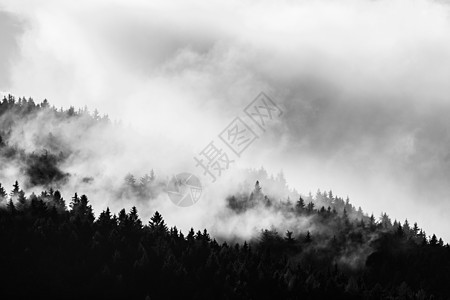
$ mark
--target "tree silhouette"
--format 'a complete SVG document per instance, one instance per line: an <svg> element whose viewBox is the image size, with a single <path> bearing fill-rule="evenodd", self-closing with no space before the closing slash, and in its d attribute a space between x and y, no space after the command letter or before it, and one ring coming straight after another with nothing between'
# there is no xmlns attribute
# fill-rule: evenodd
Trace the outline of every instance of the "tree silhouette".
<svg viewBox="0 0 450 300"><path fill-rule="evenodd" d="M3 186L0 183L0 202L4 201L7 197L7 193Z"/></svg>
<svg viewBox="0 0 450 300"><path fill-rule="evenodd" d="M288 244L293 244L295 241L296 240L292 237L293 233L293 232L288 230L286 233L285 240Z"/></svg>
<svg viewBox="0 0 450 300"><path fill-rule="evenodd" d="M14 186L13 184L13 189L10 194L11 198L15 199L19 196L20 188L18 181L15 181Z"/></svg>
<svg viewBox="0 0 450 300"><path fill-rule="evenodd" d="M150 229L154 232L160 235L163 234L167 233L167 227L161 215L157 210L151 218L149 222Z"/></svg>
<svg viewBox="0 0 450 300"><path fill-rule="evenodd" d="M281 172L276 179L270 179L266 172L260 171L250 182L256 182L254 188L227 197L227 213L232 217L263 216L261 210L277 217L273 227L263 228L264 222L257 222L261 233L243 237L230 227L230 234L191 228L185 236L175 225L169 229L160 213L156 211L150 219L141 220L136 207L113 214L108 207L96 219L86 194L80 197L75 192L68 209L59 189L68 177L59 167L74 154L57 135L43 132L39 137L44 147L33 152L8 143L16 121L39 115L52 120L68 121L87 131L92 126L110 121L95 111L91 115L87 109L55 109L46 100L37 104L31 99L19 98L9 95L0 100L0 114L2 121L0 132L0 154L3 159L22 162L21 174L26 180L23 186L15 181L10 199L0 183L0 263L2 275L1 299L78 299L82 298L103 299L328 299L450 299L450 250L443 240L434 234L428 239L426 234L415 222L411 229L408 220L392 222L387 214L383 213L378 224L373 216L366 215L361 208L355 209L348 197L342 198L330 191L303 196L287 191L286 182ZM120 198L137 200L136 205L157 195L159 185L152 170L149 174L127 175L118 192ZM274 188L286 192L286 196L264 195L260 183L264 183L266 192ZM43 188L42 193L31 193L27 198L23 187ZM84 184L96 181L88 174L81 174ZM289 203L291 199L299 199L295 204L295 210ZM309 232L304 233L305 228L314 228L313 235ZM107 199L93 199L101 202Z"/></svg>
<svg viewBox="0 0 450 300"><path fill-rule="evenodd" d="M301 213L303 211L305 207L305 203L302 197L300 197L296 204L296 208L297 212Z"/></svg>
<svg viewBox="0 0 450 300"><path fill-rule="evenodd" d="M276 297L282 299L310 298L329 299L335 298L356 299L367 297L397 297L448 298L450 288L446 284L449 279L450 255L448 247L444 247L442 240L432 235L429 244L422 229L412 238L424 238L426 243L415 242L403 232L404 224L390 230L380 226L374 229L357 224L374 222L374 218L366 217L355 219L348 215L349 226L342 226L344 214L331 213L331 209L314 210L308 218L315 221L316 229L333 224L331 235L319 233L312 238L310 230L300 239L294 230L287 230L284 238L280 237L275 228L262 230L259 238L241 243L231 241L220 244L205 230L196 232L192 227L186 237L175 227L168 229L160 212L154 213L147 225L142 224L135 206L127 213L123 208L116 218L107 207L95 220L87 196L73 195L69 213L63 205L57 205L62 199L60 192L50 189L37 196L33 194L17 209L11 198L6 207L0 207L0 262L3 267L2 272L10 276L3 277L4 288L0 292L6 298L66 298L67 291L71 291L70 299L85 296L100 298L214 298L218 291L227 298L245 298L262 299ZM349 267L346 261L350 258L351 264L356 264L352 249L363 249L371 239L371 250L359 268ZM285 205L271 207L292 214ZM341 199L334 195L338 206ZM306 216L296 215L300 220ZM371 230L378 230L375 236Z"/></svg>

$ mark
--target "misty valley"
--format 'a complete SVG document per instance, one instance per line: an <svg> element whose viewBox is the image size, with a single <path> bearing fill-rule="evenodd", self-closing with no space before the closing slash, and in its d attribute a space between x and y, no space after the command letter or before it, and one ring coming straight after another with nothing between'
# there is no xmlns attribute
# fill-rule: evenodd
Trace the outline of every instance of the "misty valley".
<svg viewBox="0 0 450 300"><path fill-rule="evenodd" d="M111 164L123 146L114 142L114 136L123 141L124 126L88 109L57 109L45 100L41 102L9 95L0 102L0 245L1 299L424 299L450 299L450 246L434 234L425 232L414 220L394 220L385 212L375 216L330 191L319 191L303 195L288 187L283 175L271 176L263 169L245 171L238 187L228 187L225 198L213 200L224 205L206 212L217 222L208 227L195 228L167 221L154 203L165 203L166 207L174 207L166 195L167 179L151 169L147 174L135 175L123 168L123 173L115 169L110 178L102 179L100 174L107 173L105 166L93 168L103 154ZM91 142L105 135L108 140ZM254 220L244 229L247 220Z"/></svg>

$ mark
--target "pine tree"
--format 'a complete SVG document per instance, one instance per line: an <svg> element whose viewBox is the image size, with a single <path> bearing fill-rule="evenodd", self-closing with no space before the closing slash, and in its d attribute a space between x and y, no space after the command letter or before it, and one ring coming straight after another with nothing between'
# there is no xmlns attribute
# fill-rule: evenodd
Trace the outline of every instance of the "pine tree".
<svg viewBox="0 0 450 300"><path fill-rule="evenodd" d="M400 222L397 222L396 218L393 223L393 227L396 228L399 226L401 226Z"/></svg>
<svg viewBox="0 0 450 300"><path fill-rule="evenodd" d="M47 109L49 106L48 100L46 99L45 98L41 104L41 107L45 109Z"/></svg>
<svg viewBox="0 0 450 300"><path fill-rule="evenodd" d="M359 205L357 213L359 218L361 218L365 215L364 214L362 209Z"/></svg>
<svg viewBox="0 0 450 300"><path fill-rule="evenodd" d="M25 194L23 190L20 190L17 197L18 203L18 207L19 209L23 209L26 205L27 198L26 200Z"/></svg>
<svg viewBox="0 0 450 300"><path fill-rule="evenodd" d="M192 227L188 233L187 237L186 237L188 242L193 242L195 238L195 233L193 228Z"/></svg>
<svg viewBox="0 0 450 300"><path fill-rule="evenodd" d="M118 224L123 227L126 227L127 225L128 216L125 210L126 209L122 209L119 211L118 218Z"/></svg>
<svg viewBox="0 0 450 300"><path fill-rule="evenodd" d="M438 245L438 241L436 236L434 233L429 241L429 243L431 246L435 246Z"/></svg>
<svg viewBox="0 0 450 300"><path fill-rule="evenodd" d="M130 173L128 174L127 174L125 178L125 182L128 186L133 187L137 186L136 185L136 180L134 176Z"/></svg>
<svg viewBox="0 0 450 300"><path fill-rule="evenodd" d="M0 202L1 202L6 199L7 195L7 193L5 189L4 188L0 182Z"/></svg>
<svg viewBox="0 0 450 300"><path fill-rule="evenodd" d="M414 235L417 235L419 232L419 230L417 222L415 222L413 226L413 230L412 228Z"/></svg>
<svg viewBox="0 0 450 300"><path fill-rule="evenodd" d="M95 218L93 212L92 207L89 203L88 199L86 195L82 195L79 199L78 197L76 193L75 192L75 196L72 199L71 207L72 209L71 214L76 217L78 217L82 220L92 223L93 222Z"/></svg>
<svg viewBox="0 0 450 300"><path fill-rule="evenodd" d="M261 194L262 192L262 187L260 185L259 181L256 181L254 190L254 194L257 195Z"/></svg>
<svg viewBox="0 0 450 300"><path fill-rule="evenodd" d="M407 219L406 218L402 228L404 233L409 236L410 235L410 231L411 229L409 223Z"/></svg>
<svg viewBox="0 0 450 300"><path fill-rule="evenodd" d="M344 224L346 227L350 226L350 221L348 215L347 210L348 209L344 208L342 217Z"/></svg>
<svg viewBox="0 0 450 300"><path fill-rule="evenodd" d="M376 220L375 222L375 218L373 214L372 213L369 219L369 224L372 229L374 228Z"/></svg>
<svg viewBox="0 0 450 300"><path fill-rule="evenodd" d="M100 230L100 231L105 233L110 231L113 227L113 226L117 224L115 220L112 218L109 207L107 207L106 210L102 211L99 216L98 221L97 219L96 224Z"/></svg>
<svg viewBox="0 0 450 300"><path fill-rule="evenodd" d="M147 187L152 181L151 177L149 176L151 175L145 174L144 176L140 178L140 185L144 187Z"/></svg>
<svg viewBox="0 0 450 300"><path fill-rule="evenodd" d="M388 229L390 229L392 226L391 220L390 219L386 213L382 213L381 218L380 216L380 221L383 228Z"/></svg>
<svg viewBox="0 0 450 300"><path fill-rule="evenodd" d="M343 213L343 218L344 220L348 220L348 214L346 208L344 208Z"/></svg>
<svg viewBox="0 0 450 300"><path fill-rule="evenodd" d="M426 236L425 233L422 237L421 245L423 245L423 246L428 244L428 241Z"/></svg>
<svg viewBox="0 0 450 300"><path fill-rule="evenodd" d="M305 203L302 197L300 196L299 200L296 203L296 208L297 212L301 212L303 211L305 207Z"/></svg>
<svg viewBox="0 0 450 300"><path fill-rule="evenodd" d="M167 227L161 215L158 211L156 211L149 221L149 225L153 232L160 234L164 234L168 232Z"/></svg>
<svg viewBox="0 0 450 300"><path fill-rule="evenodd" d="M255 201L264 200L263 194L262 193L262 189L260 185L259 181L256 181L254 189L251 193L249 199L251 201Z"/></svg>
<svg viewBox="0 0 450 300"><path fill-rule="evenodd" d="M366 226L366 225L363 219L361 217L360 221L359 226L364 229Z"/></svg>
<svg viewBox="0 0 450 300"><path fill-rule="evenodd" d="M210 236L206 229L206 227L203 231L202 236L203 241L208 242L210 241Z"/></svg>
<svg viewBox="0 0 450 300"><path fill-rule="evenodd" d="M288 195L288 197L285 204L288 208L291 208L292 204L290 197Z"/></svg>
<svg viewBox="0 0 450 300"><path fill-rule="evenodd" d="M69 205L72 210L73 210L74 206L78 205L80 201L79 197L78 196L76 192L72 198L70 205Z"/></svg>
<svg viewBox="0 0 450 300"><path fill-rule="evenodd" d="M306 198L308 202L313 201L313 197L311 192L309 192L307 197Z"/></svg>
<svg viewBox="0 0 450 300"><path fill-rule="evenodd" d="M294 233L288 230L286 233L286 235L284 239L288 244L293 244L295 240L292 236L293 234Z"/></svg>
<svg viewBox="0 0 450 300"><path fill-rule="evenodd" d="M64 211L66 210L66 206L65 201L62 197L60 192L57 189L53 194L53 201L56 207L62 211Z"/></svg>
<svg viewBox="0 0 450 300"><path fill-rule="evenodd" d="M400 237L403 237L405 233L404 232L403 228L400 223L397 226L396 235Z"/></svg>
<svg viewBox="0 0 450 300"><path fill-rule="evenodd" d="M138 216L137 209L134 205L130 211L128 218L135 228L140 229L142 227L142 223Z"/></svg>
<svg viewBox="0 0 450 300"><path fill-rule="evenodd" d="M10 194L10 196L14 199L16 199L18 196L20 191L20 187L18 181L15 181L14 186L13 184L13 189Z"/></svg>
<svg viewBox="0 0 450 300"><path fill-rule="evenodd" d="M141 178L139 184L139 191L142 197L148 197L152 198L153 197L151 187L152 189L152 183L154 182L154 178L153 169L152 172L150 175L146 174L142 177Z"/></svg>
<svg viewBox="0 0 450 300"><path fill-rule="evenodd" d="M171 227L169 232L170 234L170 236L174 237L178 237L178 230L176 226L172 227Z"/></svg>
<svg viewBox="0 0 450 300"><path fill-rule="evenodd" d="M10 199L7 205L7 209L10 213L10 214L14 215L16 211L16 208L12 200L13 199Z"/></svg>
<svg viewBox="0 0 450 300"><path fill-rule="evenodd" d="M323 197L321 192L319 188L316 193L315 198L316 201L320 201L322 198ZM313 198L312 200L312 197L308 199L308 202L312 202ZM326 197L326 192L324 192L325 194Z"/></svg>

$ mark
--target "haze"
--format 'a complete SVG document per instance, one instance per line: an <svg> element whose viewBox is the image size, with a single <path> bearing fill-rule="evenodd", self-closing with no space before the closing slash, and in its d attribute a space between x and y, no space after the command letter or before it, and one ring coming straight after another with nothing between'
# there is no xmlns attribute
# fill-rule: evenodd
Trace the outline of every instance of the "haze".
<svg viewBox="0 0 450 300"><path fill-rule="evenodd" d="M124 171L158 169L168 173L186 171L194 165L192 158L262 91L270 95L284 110L282 119L245 152L233 169L265 167L271 174L283 170L289 185L302 193L326 189L342 196L348 195L354 204L377 216L384 210L394 219L416 221L429 233L435 233L448 241L450 220L446 212L450 211L450 118L450 30L449 7L444 1L418 0L370 1L366 0L316 1L200 1L39 1L0 1L0 91L21 96L32 97L38 101L46 98L57 107L89 107L122 122L136 136L116 163ZM184 211L177 209L175 216L183 215L187 223L204 214L237 180L231 181L233 170L205 194L199 205ZM167 211L174 208L168 202L163 205ZM107 173L116 168L101 169Z"/></svg>

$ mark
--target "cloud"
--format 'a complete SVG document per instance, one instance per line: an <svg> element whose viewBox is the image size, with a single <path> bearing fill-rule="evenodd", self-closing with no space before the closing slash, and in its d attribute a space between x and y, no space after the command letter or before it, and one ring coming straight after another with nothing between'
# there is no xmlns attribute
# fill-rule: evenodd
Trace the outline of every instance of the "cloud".
<svg viewBox="0 0 450 300"><path fill-rule="evenodd" d="M354 202L370 211L389 211L394 217L418 220L426 229L450 238L444 229L449 223L440 212L449 208L449 131L450 57L449 6L441 2L425 0L365 1L282 1L275 4L269 1L211 1L207 3L199 1L125 1L100 1L78 1L76 6L64 1L45 1L38 5L31 2L4 1L4 7L10 12L25 19L30 26L20 35L20 58L14 61L4 89L39 99L47 98L57 106L88 106L122 120L142 136L133 145L135 160L157 158L159 162L189 165L192 156L212 139L262 90L270 94L284 109L283 121L262 137L239 162L240 166L258 167L264 164L273 174L283 168L290 184L305 193L320 188L332 189L342 195L349 194Z"/></svg>
<svg viewBox="0 0 450 300"><path fill-rule="evenodd" d="M18 18L15 15L1 10L1 5L0 7L0 39L2 42L0 49L0 58L1 56L0 65L0 90L7 86L11 84L10 79L10 70L15 61L18 57L18 53L20 46L18 42L19 38L23 32L25 24Z"/></svg>

